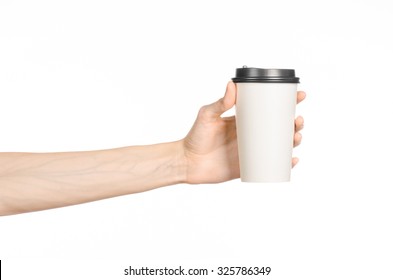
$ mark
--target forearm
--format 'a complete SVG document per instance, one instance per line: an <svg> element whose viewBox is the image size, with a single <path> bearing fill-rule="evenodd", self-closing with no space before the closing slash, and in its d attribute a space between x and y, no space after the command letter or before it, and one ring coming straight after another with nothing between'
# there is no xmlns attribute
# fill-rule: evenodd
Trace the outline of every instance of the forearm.
<svg viewBox="0 0 393 280"><path fill-rule="evenodd" d="M122 195L145 191L159 187L184 182L186 172L183 158L182 142L176 142L145 146L135 146L108 150L81 152L51 153L0 153L0 215L14 214L71 205Z"/></svg>

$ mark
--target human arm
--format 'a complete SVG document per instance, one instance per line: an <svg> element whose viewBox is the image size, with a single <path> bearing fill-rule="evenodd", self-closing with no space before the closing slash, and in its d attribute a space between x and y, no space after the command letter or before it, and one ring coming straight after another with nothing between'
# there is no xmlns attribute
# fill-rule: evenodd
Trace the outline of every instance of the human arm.
<svg viewBox="0 0 393 280"><path fill-rule="evenodd" d="M174 142L143 146L134 146L107 150L80 152L50 153L0 153L0 215L6 215L47 209L82 203L112 197L145 191L160 187L181 183L195 184L224 182L239 177L239 165L238 161L235 116L223 118L220 115L234 106L236 97L236 86L231 81L227 87L225 96L216 102L202 107L192 128L185 138ZM298 145L302 139L299 131L303 126L303 120L300 116L295 122L296 132L294 136L294 146ZM304 92L298 92L298 102L302 101L305 97ZM294 159L292 164L296 164L298 159Z"/></svg>
<svg viewBox="0 0 393 280"><path fill-rule="evenodd" d="M0 215L6 215L47 209L82 203L117 196L150 190L158 187L185 182L185 166L182 145L182 141L143 146L135 146L106 150L79 152L49 153L0 153Z"/></svg>

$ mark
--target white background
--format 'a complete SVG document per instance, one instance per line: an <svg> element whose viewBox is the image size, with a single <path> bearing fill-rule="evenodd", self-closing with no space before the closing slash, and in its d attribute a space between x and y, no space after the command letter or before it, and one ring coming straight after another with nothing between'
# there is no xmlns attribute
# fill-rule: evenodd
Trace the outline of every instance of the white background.
<svg viewBox="0 0 393 280"><path fill-rule="evenodd" d="M294 68L301 79L300 89L307 91L307 100L296 108L306 119L302 145L293 152L301 161L293 171L292 182L285 184L243 184L238 180L216 185L178 185L143 193L60 209L0 218L0 257L3 261L3 276L7 279L98 279L122 279L123 268L132 265L157 265L164 264L196 266L201 263L212 269L220 265L270 265L274 271L267 279L392 279L393 249L392 204L393 114L392 90L393 72L392 10L390 1L288 1L157 1L94 1L90 0L48 1L19 1L1 0L0 8L0 151L50 152L101 149L172 141L184 137L193 123L200 106L213 102L223 95L227 81L234 76L235 68L241 66Z"/></svg>

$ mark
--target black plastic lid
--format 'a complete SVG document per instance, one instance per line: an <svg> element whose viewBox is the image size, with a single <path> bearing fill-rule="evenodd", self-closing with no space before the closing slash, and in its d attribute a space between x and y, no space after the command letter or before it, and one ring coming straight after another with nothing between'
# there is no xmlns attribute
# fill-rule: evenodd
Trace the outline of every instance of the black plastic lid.
<svg viewBox="0 0 393 280"><path fill-rule="evenodd" d="M236 68L236 77L232 78L233 82L238 83L295 83L299 83L299 78L295 76L295 70L291 69L265 69L243 66L243 68Z"/></svg>

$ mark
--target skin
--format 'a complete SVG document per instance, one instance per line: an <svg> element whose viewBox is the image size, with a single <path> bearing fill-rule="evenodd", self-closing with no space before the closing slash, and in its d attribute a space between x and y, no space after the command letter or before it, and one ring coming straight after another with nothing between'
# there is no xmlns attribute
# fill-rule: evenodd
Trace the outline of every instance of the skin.
<svg viewBox="0 0 393 280"><path fill-rule="evenodd" d="M213 103L202 107L192 128L186 137L178 141L153 145L127 147L105 150L78 152L48 153L0 153L0 215L8 215L73 205L118 196L151 190L160 187L181 183L195 184L208 183L217 183L239 178L239 165L237 147L235 116L227 117L220 116L235 105L236 97L236 85L229 81L224 97ZM294 146L299 146L302 137L299 131L304 127L304 121L302 117L296 117L295 124ZM298 103L305 99L305 92L299 91L297 95ZM293 158L293 167L298 163L298 158Z"/></svg>

